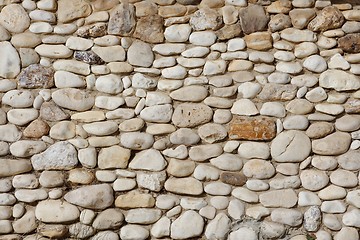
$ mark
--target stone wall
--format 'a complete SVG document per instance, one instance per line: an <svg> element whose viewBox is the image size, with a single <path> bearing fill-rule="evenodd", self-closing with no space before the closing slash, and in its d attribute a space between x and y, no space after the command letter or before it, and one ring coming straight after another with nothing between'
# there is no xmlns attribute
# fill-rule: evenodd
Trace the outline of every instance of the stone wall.
<svg viewBox="0 0 360 240"><path fill-rule="evenodd" d="M0 0L0 7L0 239L93 239L97 240L198 239L262 240L266 239L319 240L358 240L360 223L360 190L359 185L360 149L360 8L347 3L337 4L320 0L247 0L125 0L121 2L117 0Z"/></svg>

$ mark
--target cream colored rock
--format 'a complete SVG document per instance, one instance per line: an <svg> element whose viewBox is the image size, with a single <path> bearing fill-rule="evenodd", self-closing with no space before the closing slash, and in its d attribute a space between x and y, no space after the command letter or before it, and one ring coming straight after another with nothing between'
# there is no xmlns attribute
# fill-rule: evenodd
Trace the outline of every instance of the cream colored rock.
<svg viewBox="0 0 360 240"><path fill-rule="evenodd" d="M22 6L18 4L9 4L2 9L0 15L0 21L1 25L5 27L8 31L16 33L20 33L23 32L29 27L30 23L30 19L28 15Z"/></svg>

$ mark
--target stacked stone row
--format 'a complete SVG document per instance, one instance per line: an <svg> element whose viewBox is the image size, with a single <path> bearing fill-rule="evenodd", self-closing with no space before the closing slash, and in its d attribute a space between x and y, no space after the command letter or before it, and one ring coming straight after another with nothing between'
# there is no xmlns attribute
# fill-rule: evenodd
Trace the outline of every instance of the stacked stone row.
<svg viewBox="0 0 360 240"><path fill-rule="evenodd" d="M330 1L300 0L255 1L251 0L154 0L150 1L84 0L70 0L4 1L0 3L0 233L0 239L199 239L290 239L359 240L360 216L360 151L360 78L360 8L347 3L333 5Z"/></svg>

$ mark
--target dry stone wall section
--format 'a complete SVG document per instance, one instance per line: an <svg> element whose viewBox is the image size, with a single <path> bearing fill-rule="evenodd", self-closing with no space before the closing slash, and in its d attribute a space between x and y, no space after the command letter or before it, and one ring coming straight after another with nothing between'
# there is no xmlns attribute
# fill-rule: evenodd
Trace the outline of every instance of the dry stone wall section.
<svg viewBox="0 0 360 240"><path fill-rule="evenodd" d="M167 239L252 240L278 239L305 240L358 240L360 224L360 7L347 3L332 3L325 0L123 0L0 0L0 239L72 239L115 240Z"/></svg>

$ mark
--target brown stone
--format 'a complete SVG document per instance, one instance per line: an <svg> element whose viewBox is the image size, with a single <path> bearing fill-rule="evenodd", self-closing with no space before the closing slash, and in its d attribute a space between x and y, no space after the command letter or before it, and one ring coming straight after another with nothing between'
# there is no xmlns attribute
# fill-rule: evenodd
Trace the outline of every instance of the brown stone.
<svg viewBox="0 0 360 240"><path fill-rule="evenodd" d="M280 31L286 28L291 27L291 23L292 24L289 16L284 14L277 14L273 16L272 16L270 21L269 24L269 29L273 32Z"/></svg>
<svg viewBox="0 0 360 240"><path fill-rule="evenodd" d="M242 186L246 183L247 179L247 177L242 173L223 172L220 176L220 180L225 183L236 186Z"/></svg>
<svg viewBox="0 0 360 240"><path fill-rule="evenodd" d="M136 22L135 17L135 8L132 4L126 3L122 3L111 10L110 15L108 26L108 33L111 34L123 36L129 36L133 30L135 26Z"/></svg>
<svg viewBox="0 0 360 240"><path fill-rule="evenodd" d="M292 8L292 6L291 1L287 0L279 0L272 2L267 8L267 12L270 13L285 13L285 14L289 12Z"/></svg>
<svg viewBox="0 0 360 240"><path fill-rule="evenodd" d="M196 5L200 3L202 1L200 0L176 0L177 3L184 5Z"/></svg>
<svg viewBox="0 0 360 240"><path fill-rule="evenodd" d="M67 235L68 230L66 226L65 225L55 224L47 224L45 225L40 225L37 230L39 234L40 234L45 237L54 238L60 238L65 236L66 233Z"/></svg>
<svg viewBox="0 0 360 240"><path fill-rule="evenodd" d="M360 33L355 33L353 34L348 34L345 36L338 39L338 47L342 49L344 52L353 53L359 53L360 51Z"/></svg>
<svg viewBox="0 0 360 240"><path fill-rule="evenodd" d="M159 7L159 14L160 16L165 18L174 17L178 17L182 16L187 12L187 8L186 7L182 5L177 4L175 5L167 6L163 6Z"/></svg>
<svg viewBox="0 0 360 240"><path fill-rule="evenodd" d="M163 27L163 18L158 15L149 15L151 16L141 17L137 22L135 31L133 35L133 36L142 40L143 41L151 43L159 43L163 42L164 38Z"/></svg>
<svg viewBox="0 0 360 240"><path fill-rule="evenodd" d="M265 117L256 117L251 118L247 117L234 116L232 120L229 124L229 130L228 134L230 139L258 140L269 140L273 139L276 135L276 127L275 122L273 119Z"/></svg>
<svg viewBox="0 0 360 240"><path fill-rule="evenodd" d="M238 24L226 25L217 31L215 33L219 40L225 40L233 38L240 36L241 32L241 29L240 24L236 23Z"/></svg>
<svg viewBox="0 0 360 240"><path fill-rule="evenodd" d="M298 88L294 85L286 85L271 83L267 83L269 84L265 84L262 90L258 96L259 98L263 100L278 101L285 101L294 99L296 95L297 89Z"/></svg>
<svg viewBox="0 0 360 240"><path fill-rule="evenodd" d="M118 196L115 201L115 206L121 208L125 209L140 208L149 208L154 207L155 203L155 199L150 194L142 193L135 191L131 191L131 192L124 194Z"/></svg>
<svg viewBox="0 0 360 240"><path fill-rule="evenodd" d="M59 121L67 119L71 116L70 115L66 113L58 106L53 102L51 101L52 102L47 102L43 103L40 109L40 117L45 120L52 121Z"/></svg>
<svg viewBox="0 0 360 240"><path fill-rule="evenodd" d="M242 29L245 34L252 34L250 33L261 31L266 29L270 18L269 17L266 13L263 7L259 5L251 5L247 7L240 10L239 13L240 22Z"/></svg>
<svg viewBox="0 0 360 240"><path fill-rule="evenodd" d="M28 125L25 129L23 133L24 137L33 138L40 138L48 134L50 129L49 125L44 121L40 119L36 119Z"/></svg>
<svg viewBox="0 0 360 240"><path fill-rule="evenodd" d="M46 67L39 64L33 64L22 70L21 74L20 72L18 83L19 81L19 86L23 88L50 88L54 86L54 73L55 73L54 69L50 67Z"/></svg>
<svg viewBox="0 0 360 240"><path fill-rule="evenodd" d="M90 2L94 11L101 11L108 10L112 8L118 4L120 2L117 0L90 0Z"/></svg>
<svg viewBox="0 0 360 240"><path fill-rule="evenodd" d="M328 6L323 9L317 16L317 17L312 20L308 25L308 29L314 31L326 31L326 30L338 28L342 26L345 20L344 17L339 9L334 6Z"/></svg>
<svg viewBox="0 0 360 240"><path fill-rule="evenodd" d="M99 37L103 36L107 34L107 24L105 23L95 23L95 24L84 26L79 28L76 33L78 36L86 38L91 37Z"/></svg>
<svg viewBox="0 0 360 240"><path fill-rule="evenodd" d="M272 49L272 38L270 33L266 32L256 32L245 36L244 39L246 43L247 47L252 49L261 51L270 49L271 47Z"/></svg>
<svg viewBox="0 0 360 240"><path fill-rule="evenodd" d="M295 9L291 11L290 11L289 15L291 19L292 25L296 28L301 29L305 28L308 24L316 15L316 13L314 9Z"/></svg>

